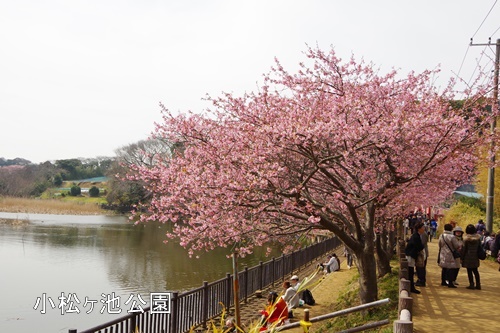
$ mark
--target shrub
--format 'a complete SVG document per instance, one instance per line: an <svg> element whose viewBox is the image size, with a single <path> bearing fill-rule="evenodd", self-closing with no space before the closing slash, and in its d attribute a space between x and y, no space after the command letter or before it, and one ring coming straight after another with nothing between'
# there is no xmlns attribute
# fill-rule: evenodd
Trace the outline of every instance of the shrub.
<svg viewBox="0 0 500 333"><path fill-rule="evenodd" d="M81 188L79 186L75 185L73 185L70 189L70 195L72 196L76 196L81 195Z"/></svg>
<svg viewBox="0 0 500 333"><path fill-rule="evenodd" d="M95 186L92 186L89 190L89 196L92 197L98 197L100 192L99 188Z"/></svg>

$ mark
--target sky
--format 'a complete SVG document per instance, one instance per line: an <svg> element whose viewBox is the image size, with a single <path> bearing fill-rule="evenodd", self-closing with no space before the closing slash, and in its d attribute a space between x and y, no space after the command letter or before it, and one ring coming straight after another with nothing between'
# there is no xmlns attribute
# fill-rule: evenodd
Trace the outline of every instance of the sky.
<svg viewBox="0 0 500 333"><path fill-rule="evenodd" d="M292 73L303 58L308 45L326 50L334 49L338 57L347 60L353 55L375 64L383 73L395 68L403 74L441 67L441 72L434 84L444 86L450 77L459 77L468 82L476 75L478 63L488 70L492 70L495 46L469 46L470 39L479 44L500 38L500 3L494 0L423 0L417 1L395 0L251 0L43 0L0 0L0 157L8 159L23 158L35 163L74 158L114 157L116 149L149 138L156 122L161 122L160 102L173 112L200 112L211 105L202 99L207 95L218 97L225 91L238 95L255 90L263 83L262 74L269 72L276 58Z"/></svg>

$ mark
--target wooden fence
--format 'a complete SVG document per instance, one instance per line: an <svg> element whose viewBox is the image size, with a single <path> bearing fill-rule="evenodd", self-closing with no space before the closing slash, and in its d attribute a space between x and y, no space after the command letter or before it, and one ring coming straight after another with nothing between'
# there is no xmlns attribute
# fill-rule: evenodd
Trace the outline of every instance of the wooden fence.
<svg viewBox="0 0 500 333"><path fill-rule="evenodd" d="M204 282L201 287L182 293L172 292L170 313L151 313L151 307L144 308L143 312L132 313L128 315L78 333L180 333L189 331L193 327L201 325L205 327L210 319L221 314L221 302L227 308L234 306L233 276L228 273L225 277L212 283ZM257 291L273 285L277 282L283 280L295 271L309 264L314 260L339 247L341 242L336 238L331 238L319 243L315 244L290 254L269 260L251 268L246 268L238 274L240 287L239 292L239 299L244 302ZM68 333L77 333L76 329L70 329Z"/></svg>
<svg viewBox="0 0 500 333"><path fill-rule="evenodd" d="M408 273L408 262L405 253L405 232L404 234L400 232L398 239L398 246L397 251L399 258L400 265L399 268L399 276L400 280L399 285L398 319L393 324L393 332L398 333L409 333L413 332L412 312L413 308L413 299L411 296L410 283Z"/></svg>

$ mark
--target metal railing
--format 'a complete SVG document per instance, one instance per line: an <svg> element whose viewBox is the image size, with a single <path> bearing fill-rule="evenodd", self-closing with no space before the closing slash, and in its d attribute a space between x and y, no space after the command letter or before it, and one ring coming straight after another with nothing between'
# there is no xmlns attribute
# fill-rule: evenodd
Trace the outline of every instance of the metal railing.
<svg viewBox="0 0 500 333"><path fill-rule="evenodd" d="M151 313L151 307L144 308L142 312L132 313L128 315L78 333L180 333L189 331L193 327L202 325L204 328L209 320L221 314L221 302L227 309L234 305L233 276L227 272L227 276L212 283L204 282L201 287L182 293L173 292L171 300L171 310L170 314L160 313ZM339 247L341 242L336 238L331 238L319 243L314 244L293 253L269 260L251 268L246 268L237 274L240 282L239 299L246 302L249 296L253 295L257 290L261 290L282 280L295 271L309 264L314 260ZM76 329L70 329L68 333L77 333Z"/></svg>

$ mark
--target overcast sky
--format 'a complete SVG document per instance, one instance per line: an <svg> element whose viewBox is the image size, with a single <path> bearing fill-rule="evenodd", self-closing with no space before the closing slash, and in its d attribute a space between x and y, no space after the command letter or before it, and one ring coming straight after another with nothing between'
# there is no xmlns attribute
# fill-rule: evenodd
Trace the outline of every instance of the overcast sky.
<svg viewBox="0 0 500 333"><path fill-rule="evenodd" d="M292 72L302 59L307 44L328 50L332 45L340 58L347 59L352 55L373 62L385 72L394 67L404 73L414 70L419 72L441 66L442 72L435 84L442 85L458 73L468 82L473 74L479 58L485 67L491 68L495 47L486 47L487 57L480 58L485 47L469 47L470 37L477 43L486 43L491 36L494 43L500 36L500 5L494 0L422 0L418 1L276 0L162 0L0 0L0 156L9 159L20 157L36 163L59 159L113 156L115 149L147 138L153 129L154 123L161 121L160 102L173 111L200 111L210 106L201 99L207 94L215 97L224 92L242 93L255 90L262 81L262 74L268 72L276 57Z"/></svg>

